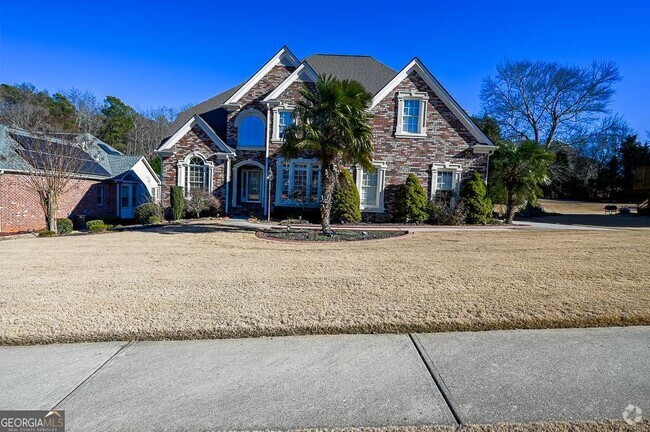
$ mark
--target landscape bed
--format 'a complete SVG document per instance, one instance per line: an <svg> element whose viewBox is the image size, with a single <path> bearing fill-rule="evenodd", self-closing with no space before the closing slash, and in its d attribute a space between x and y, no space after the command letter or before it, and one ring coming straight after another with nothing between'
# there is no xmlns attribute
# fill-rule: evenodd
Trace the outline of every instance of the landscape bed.
<svg viewBox="0 0 650 432"><path fill-rule="evenodd" d="M49 238L22 238L2 242L0 249L0 273L3 277L0 293L0 344L13 344L121 340L193 339L307 334L412 332L637 325L650 325L650 250L650 230L568 231L523 230L420 232L391 241L315 242L261 242L253 232L208 222L102 235Z"/></svg>

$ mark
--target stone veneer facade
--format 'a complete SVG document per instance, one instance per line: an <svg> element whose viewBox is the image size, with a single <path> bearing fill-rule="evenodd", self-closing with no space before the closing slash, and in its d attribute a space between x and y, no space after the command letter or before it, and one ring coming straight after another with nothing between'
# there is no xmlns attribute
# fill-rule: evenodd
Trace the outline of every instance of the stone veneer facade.
<svg viewBox="0 0 650 432"><path fill-rule="evenodd" d="M403 184L409 174L416 174L428 194L432 197L432 164L448 162L462 165L462 179L476 171L486 175L488 159L487 154L474 154L470 147L479 143L454 114L416 72L413 72L372 109L373 117L371 121L376 149L374 160L385 164L384 213L364 214L367 219L387 220L395 200L395 195L399 185ZM264 147L258 151L237 150L237 130L235 120L240 112L251 108L259 111L268 121L267 145L268 149L268 166L277 177L276 161L281 143L273 140L273 108L268 108L260 102L293 71L292 67L276 66L242 97L240 108L228 112L226 137L220 137L238 153L231 161L231 167L249 159L265 166L266 153ZM194 128L176 144L175 156L164 159L164 186L176 184L177 163L193 151L203 151L215 162L213 194L225 200L226 161L213 159L217 148L198 127ZM397 96L399 91L411 91L426 92L428 96L426 115L427 133L422 137L397 137L398 101ZM303 83L299 80L289 86L278 98L278 102L290 105L299 99ZM255 204L242 204L237 197L236 207L230 206L231 212L241 210L262 215L265 203ZM270 183L271 209L275 211L275 179ZM228 198L232 204L233 184L235 172L231 171L230 194ZM165 199L168 205L169 187L163 187Z"/></svg>

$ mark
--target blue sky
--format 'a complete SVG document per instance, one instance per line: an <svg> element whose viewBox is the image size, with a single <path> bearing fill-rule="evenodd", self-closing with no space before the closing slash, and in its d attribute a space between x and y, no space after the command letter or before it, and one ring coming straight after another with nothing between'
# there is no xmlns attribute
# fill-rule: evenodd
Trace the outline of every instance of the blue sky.
<svg viewBox="0 0 650 432"><path fill-rule="evenodd" d="M178 107L191 102L200 102L246 79L285 43L300 58L316 53L369 54L397 70L417 55L471 114L480 111L479 91L482 78L494 73L496 65L506 59L530 59L553 60L569 64L587 65L594 59L614 60L619 65L624 79L618 86L613 110L619 113L645 138L650 122L650 6L645 1L552 1L536 2L514 1L463 1L383 2L326 1L322 2L218 1L167 2L163 1L20 1L2 0L0 7L0 83L30 82L52 92L73 87L94 92L101 100L107 95L117 96L134 107L147 108L162 105Z"/></svg>

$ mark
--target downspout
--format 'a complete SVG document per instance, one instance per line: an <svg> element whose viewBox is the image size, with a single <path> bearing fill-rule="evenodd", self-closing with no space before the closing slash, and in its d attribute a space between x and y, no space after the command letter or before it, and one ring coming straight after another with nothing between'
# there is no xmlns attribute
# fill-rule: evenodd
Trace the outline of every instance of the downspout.
<svg viewBox="0 0 650 432"><path fill-rule="evenodd" d="M267 217L267 221L270 221L270 181L268 177L269 154L270 136L270 128L271 110L270 105L267 105L266 137L265 150L265 170L264 174L265 184L265 188L264 213Z"/></svg>
<svg viewBox="0 0 650 432"><path fill-rule="evenodd" d="M231 175L230 171L231 165L231 161L230 156L226 156L226 183L225 204L225 214L228 215L229 213L229 199L230 179Z"/></svg>

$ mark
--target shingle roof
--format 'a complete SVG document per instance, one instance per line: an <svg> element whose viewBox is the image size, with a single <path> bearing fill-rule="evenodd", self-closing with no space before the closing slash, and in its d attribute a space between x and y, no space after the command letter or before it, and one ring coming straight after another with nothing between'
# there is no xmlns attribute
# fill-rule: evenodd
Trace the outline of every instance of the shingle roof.
<svg viewBox="0 0 650 432"><path fill-rule="evenodd" d="M397 73L397 72L369 56L346 55L316 54L308 57L303 61L308 63L316 73L320 74L331 75L339 79L344 79L355 80L362 84L368 92L374 95L390 81Z"/></svg>
<svg viewBox="0 0 650 432"><path fill-rule="evenodd" d="M131 170L142 158L142 156L118 155L108 155L108 159L110 167L110 171L113 177L119 176Z"/></svg>
<svg viewBox="0 0 650 432"><path fill-rule="evenodd" d="M64 145L70 145L84 143L83 151L88 157L102 168L94 171L93 178L112 178L118 176L131 169L143 157L139 156L127 156L90 134L52 133L48 139ZM13 171L29 171L33 169L29 163L14 150L15 146L20 145L15 139L23 137L28 139L37 137L24 130L0 125L0 170Z"/></svg>
<svg viewBox="0 0 650 432"><path fill-rule="evenodd" d="M220 137L225 137L225 133L226 111L222 107L225 101L229 99L243 84L242 83L183 111L178 116L171 125L171 130L176 131L196 114L198 114L211 126Z"/></svg>
<svg viewBox="0 0 650 432"><path fill-rule="evenodd" d="M304 60L319 74L331 75L340 79L351 79L360 82L373 96L398 73L394 70L369 56L317 54L308 57ZM175 131L182 127L193 116L197 114L206 121L219 137L225 141L226 135L227 112L222 105L245 83L243 83L181 112L171 126L171 130Z"/></svg>

